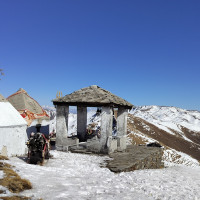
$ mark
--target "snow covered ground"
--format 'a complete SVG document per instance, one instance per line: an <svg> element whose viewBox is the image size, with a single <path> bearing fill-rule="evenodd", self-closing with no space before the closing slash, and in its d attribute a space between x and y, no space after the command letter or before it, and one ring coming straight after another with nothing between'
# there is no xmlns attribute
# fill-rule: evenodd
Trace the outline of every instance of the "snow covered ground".
<svg viewBox="0 0 200 200"><path fill-rule="evenodd" d="M9 163L16 166L16 170L23 178L27 178L33 183L33 190L28 190L22 193L24 195L33 197L33 199L40 198L47 200L63 199L82 200L129 200L147 200L151 199L172 200L200 200L200 167L189 167L181 165L171 166L163 169L149 170L140 170L129 172L116 174L108 170L110 169L100 167L108 157L102 156L78 154L54 151L50 152L55 157L47 162L45 166L31 165L18 158L14 157L10 159Z"/></svg>

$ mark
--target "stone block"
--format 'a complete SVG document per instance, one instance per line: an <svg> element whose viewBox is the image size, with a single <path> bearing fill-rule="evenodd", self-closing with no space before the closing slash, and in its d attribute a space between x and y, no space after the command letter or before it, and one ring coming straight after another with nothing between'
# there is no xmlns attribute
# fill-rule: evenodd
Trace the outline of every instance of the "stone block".
<svg viewBox="0 0 200 200"><path fill-rule="evenodd" d="M118 142L117 139L116 139L111 136L109 137L108 138L107 145L108 149L108 153L112 153L118 150L116 149L118 148L117 145Z"/></svg>
<svg viewBox="0 0 200 200"><path fill-rule="evenodd" d="M63 150L61 151L65 151L68 152L69 147L67 146L63 146Z"/></svg>
<svg viewBox="0 0 200 200"><path fill-rule="evenodd" d="M87 142L87 150L95 153L100 153L101 149L101 143L97 140L98 141L93 141Z"/></svg>
<svg viewBox="0 0 200 200"><path fill-rule="evenodd" d="M77 138L73 139L69 138L63 138L62 144L64 145L56 145L56 150L61 151L68 151L69 147L70 146L74 146L79 144L79 139Z"/></svg>
<svg viewBox="0 0 200 200"><path fill-rule="evenodd" d="M63 151L63 146L61 145L56 145L56 150L61 151Z"/></svg>
<svg viewBox="0 0 200 200"><path fill-rule="evenodd" d="M159 148L151 147L153 148L142 146L140 146L128 145L126 151L124 152L118 152L110 154L110 156L114 159L108 161L108 165L107 165L110 170L114 172L126 172L141 169L159 169L165 166L163 164L161 155L163 154L163 150Z"/></svg>
<svg viewBox="0 0 200 200"><path fill-rule="evenodd" d="M62 146L69 146L78 145L79 141L79 139L77 138L72 138L74 139L70 138L63 138L63 143L64 145Z"/></svg>
<svg viewBox="0 0 200 200"><path fill-rule="evenodd" d="M117 150L120 151L125 151L126 149L126 145L127 147L126 142L126 138L127 140L126 136L121 136L123 137L117 137Z"/></svg>

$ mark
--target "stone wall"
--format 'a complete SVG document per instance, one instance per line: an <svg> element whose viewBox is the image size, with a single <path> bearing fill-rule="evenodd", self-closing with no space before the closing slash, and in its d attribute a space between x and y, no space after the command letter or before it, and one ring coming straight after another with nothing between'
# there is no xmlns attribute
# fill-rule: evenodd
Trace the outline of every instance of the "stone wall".
<svg viewBox="0 0 200 200"><path fill-rule="evenodd" d="M116 172L126 172L141 169L154 169L163 168L164 166L163 162L162 161L163 149L158 147L137 146L133 145L128 145L127 148L126 152L109 154L111 155L109 156L114 159L112 160L107 161L107 166L111 171Z"/></svg>

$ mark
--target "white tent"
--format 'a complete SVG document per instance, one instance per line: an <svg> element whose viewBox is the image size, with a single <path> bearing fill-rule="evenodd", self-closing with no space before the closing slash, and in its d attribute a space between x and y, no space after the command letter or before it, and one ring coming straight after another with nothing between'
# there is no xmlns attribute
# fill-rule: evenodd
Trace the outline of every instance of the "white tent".
<svg viewBox="0 0 200 200"><path fill-rule="evenodd" d="M3 154L9 156L16 156L24 155L26 152L26 147L27 135L26 133L27 123L15 108L0 94L0 154Z"/></svg>

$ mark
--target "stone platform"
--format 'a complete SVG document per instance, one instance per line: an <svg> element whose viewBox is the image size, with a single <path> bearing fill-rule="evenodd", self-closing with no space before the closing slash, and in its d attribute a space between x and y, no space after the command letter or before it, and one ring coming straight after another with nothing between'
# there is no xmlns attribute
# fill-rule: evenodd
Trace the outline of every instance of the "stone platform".
<svg viewBox="0 0 200 200"><path fill-rule="evenodd" d="M108 160L107 163L107 167L113 172L127 172L140 169L154 169L163 168L164 166L162 159L163 152L162 148L156 147L138 146L132 145L128 145L127 148L126 152L118 152L110 154L110 157L114 159L112 160Z"/></svg>

